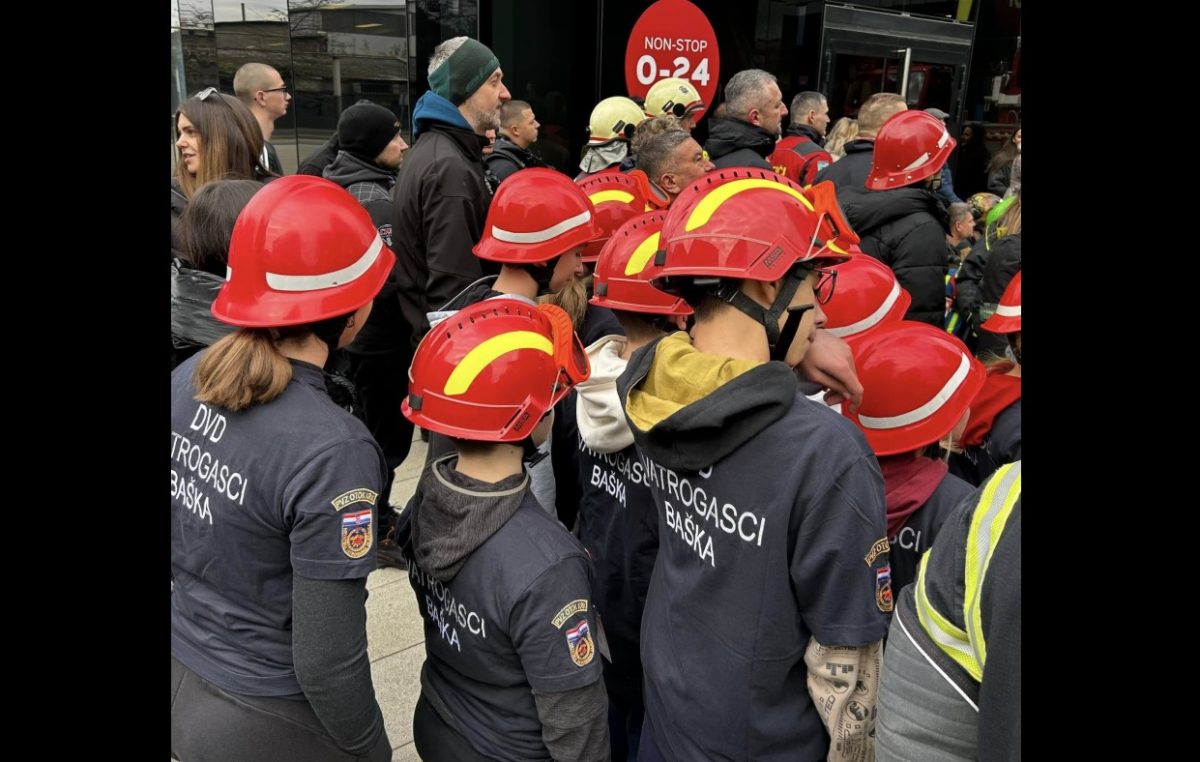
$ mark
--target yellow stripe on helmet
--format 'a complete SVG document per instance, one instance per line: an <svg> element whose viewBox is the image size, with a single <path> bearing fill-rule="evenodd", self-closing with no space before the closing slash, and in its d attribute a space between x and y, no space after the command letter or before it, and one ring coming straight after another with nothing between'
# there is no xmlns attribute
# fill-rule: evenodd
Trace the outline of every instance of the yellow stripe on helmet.
<svg viewBox="0 0 1200 762"><path fill-rule="evenodd" d="M550 340L538 333L530 331L511 331L489 339L476 346L460 361L448 378L444 388L444 393L453 396L464 394L480 373L501 356L522 349L535 349L553 357L553 346Z"/></svg>
<svg viewBox="0 0 1200 762"><path fill-rule="evenodd" d="M633 194L620 190L610 189L597 192L588 196L594 205L610 202L618 202L624 204L629 204L634 198Z"/></svg>
<svg viewBox="0 0 1200 762"><path fill-rule="evenodd" d="M631 276L641 273L658 249L660 233L656 231L642 241L636 248L625 268L624 275Z"/></svg>
<svg viewBox="0 0 1200 762"><path fill-rule="evenodd" d="M689 232L706 224L721 205L734 196L747 190L763 188L780 191L792 196L805 205L808 210L815 211L813 205L804 195L787 184L765 179L744 179L730 182L717 188L706 195L695 208L685 224L685 232Z"/></svg>

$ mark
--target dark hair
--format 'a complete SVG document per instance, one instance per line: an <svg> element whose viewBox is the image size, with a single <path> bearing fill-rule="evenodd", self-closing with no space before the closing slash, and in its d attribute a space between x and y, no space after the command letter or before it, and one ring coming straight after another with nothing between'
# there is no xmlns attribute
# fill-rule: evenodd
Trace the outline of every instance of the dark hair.
<svg viewBox="0 0 1200 762"><path fill-rule="evenodd" d="M1012 134L1002 147L993 155L986 171L991 172L1010 164L1018 154L1017 145L1013 139L1020 128L1017 124Z"/></svg>
<svg viewBox="0 0 1200 762"><path fill-rule="evenodd" d="M232 231L238 215L263 184L257 181L237 179L233 180L217 180L206 184L197 191L182 214L180 222L181 250L182 258L193 268L222 277L226 276L228 253Z"/></svg>
<svg viewBox="0 0 1200 762"><path fill-rule="evenodd" d="M524 110L529 109L532 113L532 108L528 102L514 99L506 102L501 106L500 115L501 127L506 128L510 127L520 119Z"/></svg>

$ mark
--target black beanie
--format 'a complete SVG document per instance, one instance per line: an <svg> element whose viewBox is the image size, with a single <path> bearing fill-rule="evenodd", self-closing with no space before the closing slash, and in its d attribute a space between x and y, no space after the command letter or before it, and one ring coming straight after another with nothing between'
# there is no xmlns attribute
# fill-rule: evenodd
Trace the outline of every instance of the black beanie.
<svg viewBox="0 0 1200 762"><path fill-rule="evenodd" d="M400 123L396 116L388 109L373 103L358 103L348 108L342 113L337 126L337 135L339 148L368 161L373 161L395 137L400 130Z"/></svg>

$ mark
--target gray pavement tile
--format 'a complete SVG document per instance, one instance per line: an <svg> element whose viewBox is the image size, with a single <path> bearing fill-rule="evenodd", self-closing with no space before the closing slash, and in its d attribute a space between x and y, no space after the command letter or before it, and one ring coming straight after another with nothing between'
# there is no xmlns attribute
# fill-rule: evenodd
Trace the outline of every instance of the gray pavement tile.
<svg viewBox="0 0 1200 762"><path fill-rule="evenodd" d="M415 748L415 743L410 743L400 747L394 748L392 762L422 762Z"/></svg>
<svg viewBox="0 0 1200 762"><path fill-rule="evenodd" d="M398 580L407 579L407 574L405 570L388 567L379 568L369 574L367 585L367 590L370 591L382 586L390 584Z"/></svg>
<svg viewBox="0 0 1200 762"><path fill-rule="evenodd" d="M420 477L414 476L413 477L402 479L398 478L394 480L392 490L389 497L391 504L399 510L406 506L409 500L415 492Z"/></svg>
<svg viewBox="0 0 1200 762"><path fill-rule="evenodd" d="M368 651L371 661L382 659L410 647L424 642L423 620L420 615L412 588L403 571L388 569L400 576L395 582L372 589L367 602L367 623Z"/></svg>
<svg viewBox="0 0 1200 762"><path fill-rule="evenodd" d="M420 669L425 659L425 648L423 644L418 644L385 658L372 662L371 669L376 696L382 710L389 739L394 746L408 744L413 740L412 719L421 688L419 679Z"/></svg>

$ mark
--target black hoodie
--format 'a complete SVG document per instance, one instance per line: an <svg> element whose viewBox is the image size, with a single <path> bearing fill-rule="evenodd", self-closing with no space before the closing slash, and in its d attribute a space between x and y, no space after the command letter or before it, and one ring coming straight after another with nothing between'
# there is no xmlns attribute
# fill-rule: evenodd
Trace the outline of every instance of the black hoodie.
<svg viewBox="0 0 1200 762"><path fill-rule="evenodd" d="M940 328L944 325L947 265L946 240L949 225L946 208L935 194L922 187L909 186L885 191L870 191L865 188L839 187L837 197L851 225L861 238L861 249L890 267L903 287L909 291L913 301L903 318L929 323Z"/></svg>
<svg viewBox="0 0 1200 762"><path fill-rule="evenodd" d="M777 137L756 126L735 118L728 118L713 122L710 126L709 137L704 146L711 160L716 168L747 166L772 170L772 166L767 158L774 150Z"/></svg>
<svg viewBox="0 0 1200 762"><path fill-rule="evenodd" d="M394 250L393 231L395 210L390 193L396 182L396 173L354 154L341 150L323 172L324 177L346 189L368 212L384 244ZM410 349L411 326L401 313L395 269L374 299L373 307L365 324L347 351L359 354L407 353Z"/></svg>
<svg viewBox="0 0 1200 762"><path fill-rule="evenodd" d="M793 371L783 363L736 360L699 352L681 331L637 349L617 384L658 514L660 546L645 605L642 632L646 716L644 731L668 759L824 760L830 737L806 687L805 649L811 638L826 646L865 646L883 640L891 604L883 484L880 470L864 436L847 418L800 395Z"/></svg>

